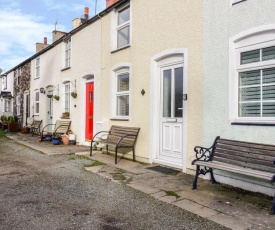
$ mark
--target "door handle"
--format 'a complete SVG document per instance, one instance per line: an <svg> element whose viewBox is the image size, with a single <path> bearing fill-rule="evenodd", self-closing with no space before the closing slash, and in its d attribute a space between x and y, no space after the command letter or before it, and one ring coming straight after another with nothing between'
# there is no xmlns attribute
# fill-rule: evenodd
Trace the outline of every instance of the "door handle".
<svg viewBox="0 0 275 230"><path fill-rule="evenodd" d="M183 108L178 108L178 110L183 110Z"/></svg>
<svg viewBox="0 0 275 230"><path fill-rule="evenodd" d="M89 119L93 119L93 116L89 116Z"/></svg>

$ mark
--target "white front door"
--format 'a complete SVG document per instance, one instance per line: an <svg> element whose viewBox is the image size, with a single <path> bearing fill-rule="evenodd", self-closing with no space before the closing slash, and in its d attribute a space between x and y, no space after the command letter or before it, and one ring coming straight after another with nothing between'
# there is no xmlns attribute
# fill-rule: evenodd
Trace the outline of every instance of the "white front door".
<svg viewBox="0 0 275 230"><path fill-rule="evenodd" d="M183 63L181 63L160 68L160 100L160 133L159 137L160 141L159 151L157 157L159 161L165 162L170 165L181 168L183 163L183 97Z"/></svg>

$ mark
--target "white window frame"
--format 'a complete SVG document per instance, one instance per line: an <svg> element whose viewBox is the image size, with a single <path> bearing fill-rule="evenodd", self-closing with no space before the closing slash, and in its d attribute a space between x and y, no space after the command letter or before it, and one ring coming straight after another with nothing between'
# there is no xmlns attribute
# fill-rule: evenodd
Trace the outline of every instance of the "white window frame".
<svg viewBox="0 0 275 230"><path fill-rule="evenodd" d="M12 112L11 107L11 99L7 98L5 98L4 101L4 112Z"/></svg>
<svg viewBox="0 0 275 230"><path fill-rule="evenodd" d="M131 114L131 102L132 98L131 93L131 85L132 79L131 81L132 71L131 64L127 63L122 63L112 68L111 74L111 78L110 83L111 83L110 88L111 86L110 92L112 92L110 101L111 101L111 110L110 108L111 113L110 116L112 120L130 120ZM129 95L129 115L122 116L117 114L117 105L118 107L117 97L122 96L126 95L125 96ZM129 77L129 90L127 91L118 92L117 90L118 84L118 77L119 75L127 73L128 73Z"/></svg>
<svg viewBox="0 0 275 230"><path fill-rule="evenodd" d="M64 68L68 68L71 67L71 56L72 46L71 39L67 39L69 40L64 41Z"/></svg>
<svg viewBox="0 0 275 230"><path fill-rule="evenodd" d="M132 36L132 10L130 4L127 4L122 7L113 10L110 19L111 17L111 51L114 51L126 48L127 47L131 46ZM120 47L118 47L118 31L126 27L129 26L129 42L127 45ZM130 12L129 21L125 22L120 25L118 25L118 13L126 9L128 7Z"/></svg>
<svg viewBox="0 0 275 230"><path fill-rule="evenodd" d="M17 96L16 97L16 113L17 115L21 115L20 111L21 105L21 96L19 95Z"/></svg>
<svg viewBox="0 0 275 230"><path fill-rule="evenodd" d="M5 90L7 89L7 76L3 76L2 78L3 80L2 81L3 85L2 89Z"/></svg>
<svg viewBox="0 0 275 230"><path fill-rule="evenodd" d="M64 83L63 92L63 112L69 112L70 114L70 103L71 87L70 82L64 82L63 85ZM66 90L66 86L68 86L69 90L67 92ZM67 101L68 103L66 103ZM67 106L65 105L67 104Z"/></svg>
<svg viewBox="0 0 275 230"><path fill-rule="evenodd" d="M20 84L22 72L21 66L19 69L18 67L17 74L17 85L21 85Z"/></svg>
<svg viewBox="0 0 275 230"><path fill-rule="evenodd" d="M41 62L40 57L37 57L35 60L35 78L39 78L40 76L40 60Z"/></svg>
<svg viewBox="0 0 275 230"><path fill-rule="evenodd" d="M240 117L238 112L239 110L239 73L252 70L260 69L275 68L275 60L271 60L263 61L252 63L244 64L240 65L240 53L260 49L272 46L275 46L275 24L273 25L268 25L255 28L245 31L235 36L229 40L229 121L233 124L243 123L246 124L275 124L275 117Z"/></svg>
<svg viewBox="0 0 275 230"><path fill-rule="evenodd" d="M40 94L39 90L35 90L34 93L34 115L39 115L40 111ZM38 111L36 110L37 106L38 104ZM38 100L36 96L38 95Z"/></svg>

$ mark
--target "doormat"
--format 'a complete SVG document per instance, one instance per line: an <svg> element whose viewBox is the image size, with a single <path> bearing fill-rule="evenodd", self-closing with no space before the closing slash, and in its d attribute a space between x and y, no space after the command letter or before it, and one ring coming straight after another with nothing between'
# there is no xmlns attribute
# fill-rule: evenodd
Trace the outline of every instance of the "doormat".
<svg viewBox="0 0 275 230"><path fill-rule="evenodd" d="M176 175L181 172L173 169L160 166L155 166L153 167L145 168L147 169L162 173L168 175Z"/></svg>

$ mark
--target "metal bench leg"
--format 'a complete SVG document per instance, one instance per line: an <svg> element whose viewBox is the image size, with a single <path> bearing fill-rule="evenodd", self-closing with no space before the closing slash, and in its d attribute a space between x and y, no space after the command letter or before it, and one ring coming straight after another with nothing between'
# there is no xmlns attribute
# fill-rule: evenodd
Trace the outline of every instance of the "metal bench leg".
<svg viewBox="0 0 275 230"><path fill-rule="evenodd" d="M211 179L212 184L217 184L219 183L215 180L212 168L210 168L209 171L210 171Z"/></svg>
<svg viewBox="0 0 275 230"><path fill-rule="evenodd" d="M90 156L92 156L92 144L93 142L91 140L90 152Z"/></svg>
<svg viewBox="0 0 275 230"><path fill-rule="evenodd" d="M133 146L133 162L137 161L135 159L135 148Z"/></svg>
<svg viewBox="0 0 275 230"><path fill-rule="evenodd" d="M275 213L275 194L272 202L272 207L269 213L270 215L274 215Z"/></svg>
<svg viewBox="0 0 275 230"><path fill-rule="evenodd" d="M197 189L197 180L199 175L200 167L201 166L197 165L196 170L196 174L193 182L192 189Z"/></svg>
<svg viewBox="0 0 275 230"><path fill-rule="evenodd" d="M107 155L109 154L109 150L108 145L106 145L106 149Z"/></svg>
<svg viewBox="0 0 275 230"><path fill-rule="evenodd" d="M115 164L117 164L117 149L118 149L116 145L115 154Z"/></svg>

